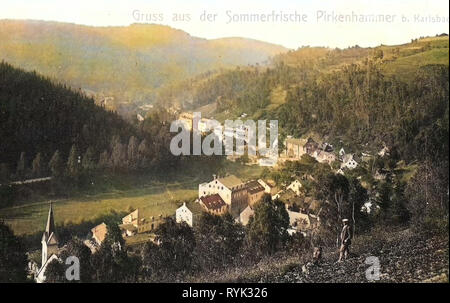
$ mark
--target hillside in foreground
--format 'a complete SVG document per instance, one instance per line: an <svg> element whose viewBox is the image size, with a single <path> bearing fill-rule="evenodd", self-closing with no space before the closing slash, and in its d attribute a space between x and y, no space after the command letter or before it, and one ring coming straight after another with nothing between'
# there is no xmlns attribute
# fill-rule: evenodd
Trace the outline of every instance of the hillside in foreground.
<svg viewBox="0 0 450 303"><path fill-rule="evenodd" d="M312 256L304 252L277 256L262 260L256 266L248 268L234 268L208 277L208 281L223 282L228 283L233 282L256 283L367 283L366 272L372 264L365 264L368 257L377 257L380 265L380 274L379 279L372 282L391 283L442 282L449 283L449 250L448 235L419 235L409 229L395 231L382 232L378 230L355 239L351 249L351 255L349 259L341 263L337 262L339 254L335 248L325 248L322 261L317 265L312 264ZM197 281L203 281L201 277Z"/></svg>

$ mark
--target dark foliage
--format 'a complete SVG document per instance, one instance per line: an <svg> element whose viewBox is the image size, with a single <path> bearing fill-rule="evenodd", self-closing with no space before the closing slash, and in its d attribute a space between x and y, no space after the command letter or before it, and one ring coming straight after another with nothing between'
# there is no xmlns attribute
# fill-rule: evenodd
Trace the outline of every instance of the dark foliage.
<svg viewBox="0 0 450 303"><path fill-rule="evenodd" d="M27 267L27 258L22 244L20 240L16 237L14 235L10 228L2 222L0 220L0 282L25 282L27 278L26 265Z"/></svg>

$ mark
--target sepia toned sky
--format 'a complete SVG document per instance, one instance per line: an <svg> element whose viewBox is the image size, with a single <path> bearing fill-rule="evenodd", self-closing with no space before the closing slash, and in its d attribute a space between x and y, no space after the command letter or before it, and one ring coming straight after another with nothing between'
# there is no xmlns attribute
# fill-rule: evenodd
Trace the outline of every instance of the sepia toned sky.
<svg viewBox="0 0 450 303"><path fill-rule="evenodd" d="M226 37L246 37L278 44L291 48L296 48L304 45L338 47L342 48L355 45L365 46L376 46L382 44L399 44L408 42L413 38L444 33L448 33L449 4L447 0L379 0L375 1L361 0L324 0L320 1L304 0L148 0L82 0L72 1L50 0L0 0L0 19L29 19L64 22L97 26L124 26L134 23L155 23L167 25L183 30L194 36L211 39ZM204 12L211 14L210 20L200 19ZM281 21L281 13L285 14L285 19ZM213 14L217 14L213 21ZM174 20L175 13L178 19Z"/></svg>

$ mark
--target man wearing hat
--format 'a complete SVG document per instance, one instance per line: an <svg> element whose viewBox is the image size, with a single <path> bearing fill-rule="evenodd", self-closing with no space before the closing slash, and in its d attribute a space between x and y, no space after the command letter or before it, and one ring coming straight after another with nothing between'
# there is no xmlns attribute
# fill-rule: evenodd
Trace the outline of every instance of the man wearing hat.
<svg viewBox="0 0 450 303"><path fill-rule="evenodd" d="M351 243L351 232L350 228L349 221L348 219L344 219L342 220L343 224L343 228L341 232L341 239L340 256L338 262L342 262L342 258L347 259L347 257L349 253L349 247Z"/></svg>

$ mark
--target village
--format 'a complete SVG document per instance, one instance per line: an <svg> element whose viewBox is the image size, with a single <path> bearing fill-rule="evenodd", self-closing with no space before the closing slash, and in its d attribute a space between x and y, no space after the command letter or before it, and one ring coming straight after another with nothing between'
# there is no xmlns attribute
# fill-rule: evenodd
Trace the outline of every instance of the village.
<svg viewBox="0 0 450 303"><path fill-rule="evenodd" d="M191 227L195 226L200 216L205 212L218 216L230 214L236 223L246 226L254 214L254 206L261 201L265 195L283 202L289 217L289 236L299 232L305 236L313 232L320 226L320 217L321 209L317 200L304 194L303 185L306 180L314 178L310 175L294 176L292 183L277 185L274 180L261 178L244 181L234 175L227 174L223 176L213 175L210 181L198 184L198 197L193 201L180 201L179 206L171 217L178 223L184 222ZM345 172L356 168L362 160L354 154L346 154L342 147L336 155L332 145L327 143L319 144L311 138L301 139L288 136L284 142L285 149L276 163L268 166L276 166L287 161L294 161L299 160L305 155L312 157L318 162L328 164L338 174L345 174ZM30 275L34 277L36 282L45 282L45 272L48 264L53 260L58 258L58 254L62 249L57 234L52 204L50 204L47 221L41 242L41 265L34 261L30 261L29 266ZM123 238L127 240L143 236L144 241L152 241L158 244L153 234L158 227L167 218L162 215L149 217L143 217L138 208L123 217L119 226ZM89 234L84 243L94 254L105 240L108 230L107 223L103 222L92 227ZM191 115L183 114L180 118L185 119L187 128L192 129ZM383 156L389 152L389 148L385 147L379 152L379 156ZM255 160L250 165L266 166ZM200 125L209 123L206 118ZM232 157L228 157L229 161L237 161ZM366 158L371 155L363 154ZM243 135L238 131L236 135Z"/></svg>
<svg viewBox="0 0 450 303"><path fill-rule="evenodd" d="M319 140L315 141L312 137L300 138L296 138L288 134L283 143L284 148L278 157L264 157L258 154L257 147L254 153L246 152L245 157L248 165L256 165L268 167L276 167L287 161L295 161L300 159L305 154L310 156L320 163L326 163L331 165L335 163L339 164L335 171L340 174L344 174L345 169L351 170L356 168L362 162L367 162L375 157L369 151L358 153L347 153L342 146L337 152L333 145L327 142ZM249 127L244 123L239 127L233 130L227 129L220 131L214 127L216 124L213 118L200 117L196 127L194 129L194 114L189 112L183 112L178 115L178 120L185 129L191 132L196 129L202 134L214 133L218 137L220 141L225 141L229 138L249 143ZM390 149L385 145L378 151L378 156L384 157L389 154ZM235 154L231 155L227 155L227 159L234 162L240 159L242 155ZM247 114L243 112L239 118L246 118Z"/></svg>

